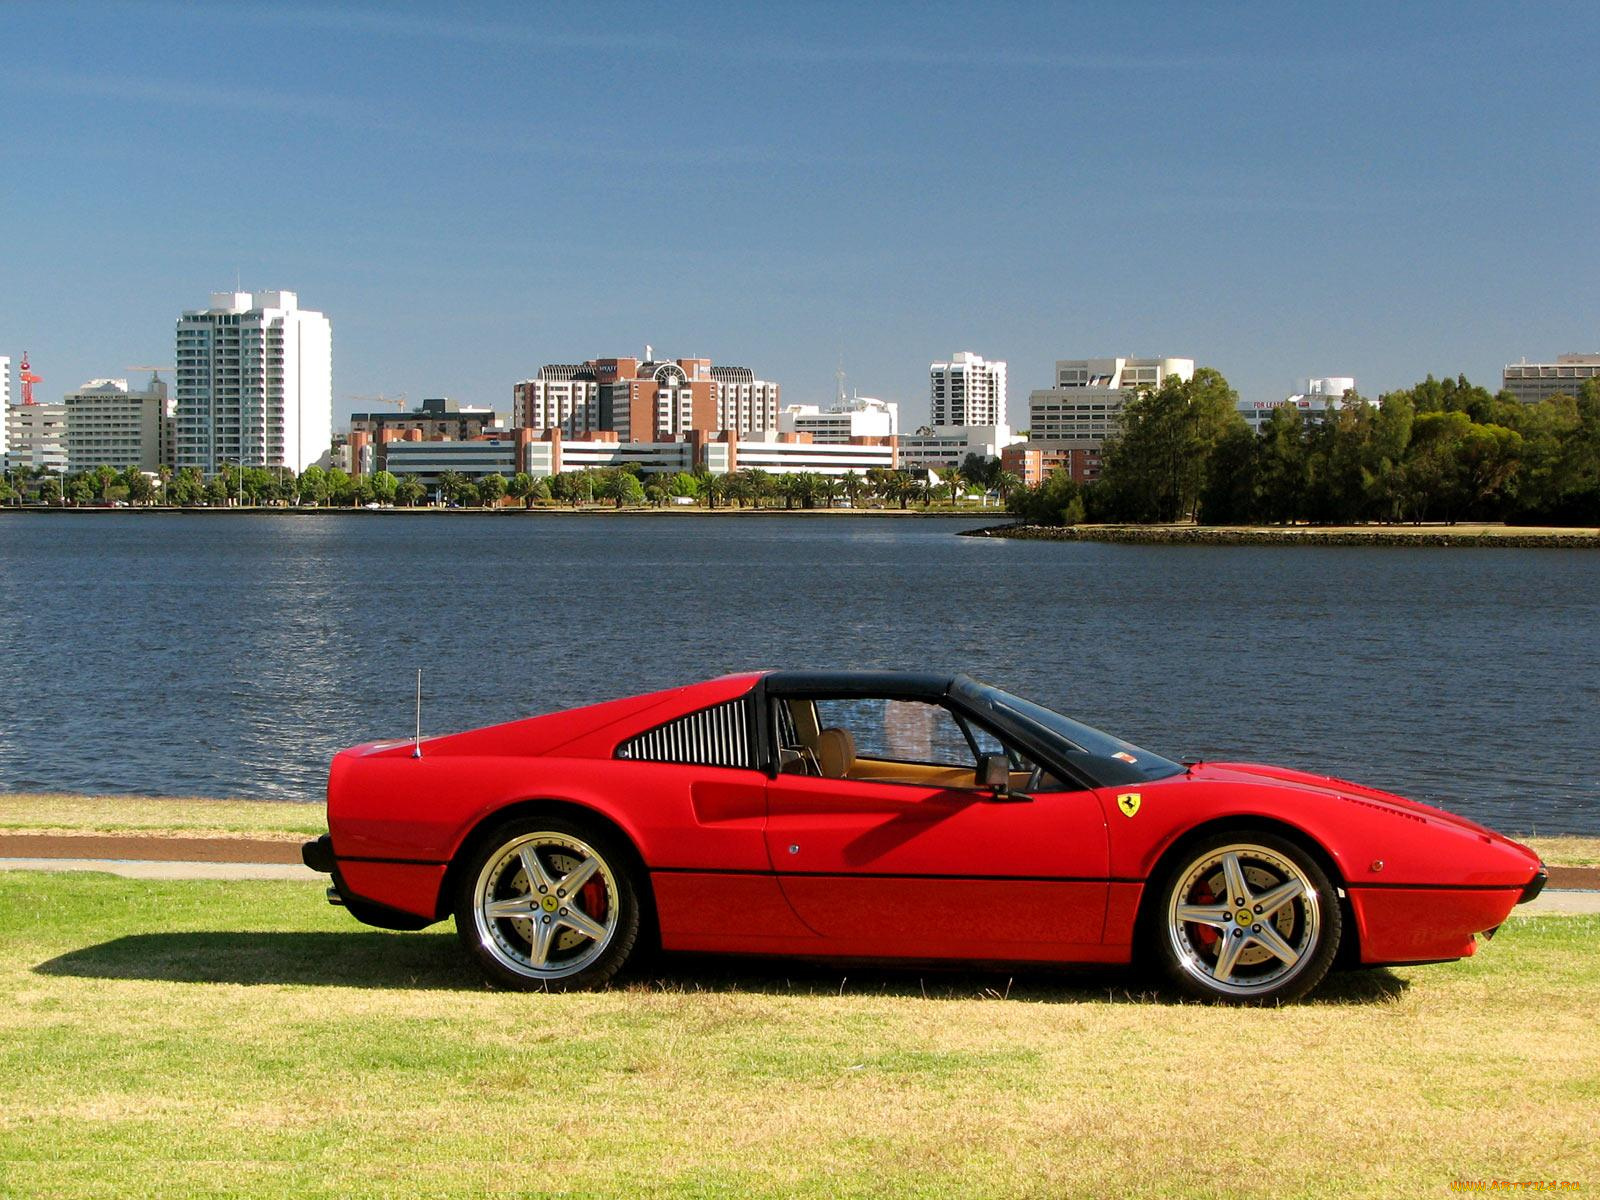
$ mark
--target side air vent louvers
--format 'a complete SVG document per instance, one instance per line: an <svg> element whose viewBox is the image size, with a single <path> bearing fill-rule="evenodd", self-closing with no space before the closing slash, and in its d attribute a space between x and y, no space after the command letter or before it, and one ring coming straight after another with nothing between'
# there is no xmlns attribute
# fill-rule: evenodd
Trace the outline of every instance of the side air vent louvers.
<svg viewBox="0 0 1600 1200"><path fill-rule="evenodd" d="M692 713L636 736L618 747L616 757L637 760L747 768L754 766L748 701L741 698Z"/></svg>

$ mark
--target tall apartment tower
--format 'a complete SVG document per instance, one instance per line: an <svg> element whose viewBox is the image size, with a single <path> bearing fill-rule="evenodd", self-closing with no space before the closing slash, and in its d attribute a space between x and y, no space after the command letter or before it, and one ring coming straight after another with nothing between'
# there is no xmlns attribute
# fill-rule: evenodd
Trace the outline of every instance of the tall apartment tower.
<svg viewBox="0 0 1600 1200"><path fill-rule="evenodd" d="M6 431L8 410L10 405L10 356L0 355L0 468L8 468L8 436Z"/></svg>
<svg viewBox="0 0 1600 1200"><path fill-rule="evenodd" d="M185 311L176 324L176 467L196 467L210 477L229 464L288 468L300 473L330 449L332 433L331 325L323 313L299 309L296 293L286 291L213 293L209 309Z"/></svg>
<svg viewBox="0 0 1600 1200"><path fill-rule="evenodd" d="M979 355L964 351L954 355L949 362L930 363L930 403L933 427L951 427L995 426L1007 423L1006 363L1002 361L987 361Z"/></svg>

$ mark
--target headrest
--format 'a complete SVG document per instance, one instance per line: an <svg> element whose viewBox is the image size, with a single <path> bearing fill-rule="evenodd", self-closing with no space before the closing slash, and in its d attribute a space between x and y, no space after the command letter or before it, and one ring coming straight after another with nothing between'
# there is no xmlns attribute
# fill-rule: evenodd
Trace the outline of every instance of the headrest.
<svg viewBox="0 0 1600 1200"><path fill-rule="evenodd" d="M853 737L849 731L838 727L828 727L819 731L815 750L822 777L844 778L855 762L855 749Z"/></svg>

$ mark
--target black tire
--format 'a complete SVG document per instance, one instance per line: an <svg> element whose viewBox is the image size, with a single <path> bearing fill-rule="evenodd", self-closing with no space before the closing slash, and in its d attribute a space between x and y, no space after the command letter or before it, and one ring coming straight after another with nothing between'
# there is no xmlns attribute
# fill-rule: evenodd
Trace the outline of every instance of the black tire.
<svg viewBox="0 0 1600 1200"><path fill-rule="evenodd" d="M1314 856L1282 835L1260 829L1237 829L1212 834L1184 848L1155 886L1146 932L1154 959L1166 981L1191 997L1218 1002L1264 1005L1292 1002L1309 994L1325 978L1337 955L1342 936L1342 912L1337 891ZM1244 894L1218 895L1230 890ZM1231 876L1236 887L1225 886Z"/></svg>
<svg viewBox="0 0 1600 1200"><path fill-rule="evenodd" d="M639 939L642 909L633 853L608 830L593 823L554 815L519 818L502 824L476 843L458 877L454 914L458 936L492 984L515 990L563 991L592 989L606 984L629 960ZM560 886L593 859L596 865L570 896ZM532 874L527 866L530 851L535 864Z"/></svg>

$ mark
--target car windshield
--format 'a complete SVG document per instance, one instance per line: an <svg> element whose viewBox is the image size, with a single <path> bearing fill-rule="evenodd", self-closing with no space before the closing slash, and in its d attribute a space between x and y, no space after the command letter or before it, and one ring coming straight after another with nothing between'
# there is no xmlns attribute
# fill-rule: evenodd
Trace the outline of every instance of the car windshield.
<svg viewBox="0 0 1600 1200"><path fill-rule="evenodd" d="M1068 758L1104 786L1148 782L1182 773L1185 766L990 685L971 681L967 697L1001 718L1040 730L1053 741L1064 743Z"/></svg>

